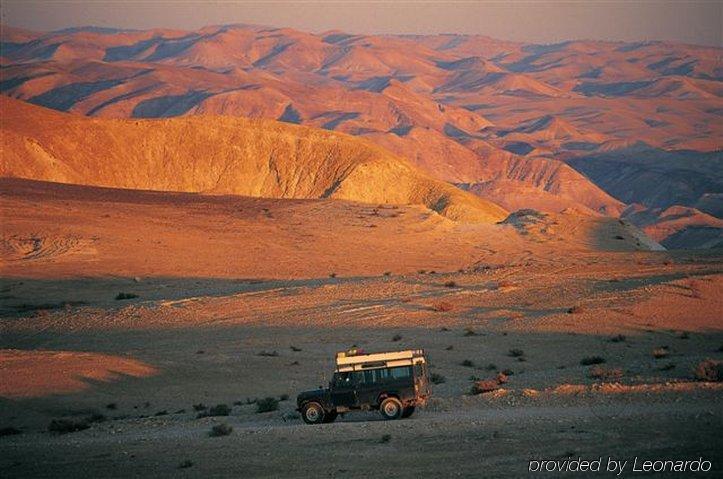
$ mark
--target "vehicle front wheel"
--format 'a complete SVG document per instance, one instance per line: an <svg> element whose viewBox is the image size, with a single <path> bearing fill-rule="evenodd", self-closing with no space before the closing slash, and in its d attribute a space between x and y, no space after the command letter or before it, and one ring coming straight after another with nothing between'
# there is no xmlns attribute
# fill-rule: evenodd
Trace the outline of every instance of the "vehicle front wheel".
<svg viewBox="0 0 723 479"><path fill-rule="evenodd" d="M306 424L319 424L323 422L325 417L325 412L321 405L315 402L311 402L304 405L301 412L302 418Z"/></svg>
<svg viewBox="0 0 723 479"><path fill-rule="evenodd" d="M383 417L388 420L392 420L400 418L402 414L403 408L402 404L399 399L393 397L389 397L384 399L380 405L380 411Z"/></svg>
<svg viewBox="0 0 723 479"><path fill-rule="evenodd" d="M415 411L415 407L413 406L409 406L405 408L404 407L401 418L407 418L411 416L414 412Z"/></svg>

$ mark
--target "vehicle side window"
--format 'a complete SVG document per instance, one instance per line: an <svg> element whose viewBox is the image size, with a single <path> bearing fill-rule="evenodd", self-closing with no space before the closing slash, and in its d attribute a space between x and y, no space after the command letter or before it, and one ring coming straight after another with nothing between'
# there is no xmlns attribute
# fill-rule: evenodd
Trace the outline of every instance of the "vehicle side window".
<svg viewBox="0 0 723 479"><path fill-rule="evenodd" d="M408 378L412 376L411 366L404 366L392 368L388 371L391 373L391 377L395 379L399 379Z"/></svg>
<svg viewBox="0 0 723 479"><path fill-rule="evenodd" d="M359 371L361 372L353 372L352 375L352 379L355 385L356 384L364 384L365 382L365 376L364 371Z"/></svg>
<svg viewBox="0 0 723 479"><path fill-rule="evenodd" d="M364 383L368 385L374 384L375 383L374 372L373 370L368 370L364 371Z"/></svg>
<svg viewBox="0 0 723 479"><path fill-rule="evenodd" d="M375 382L377 383L381 383L387 381L390 377L389 369L378 369L374 371L375 375Z"/></svg>

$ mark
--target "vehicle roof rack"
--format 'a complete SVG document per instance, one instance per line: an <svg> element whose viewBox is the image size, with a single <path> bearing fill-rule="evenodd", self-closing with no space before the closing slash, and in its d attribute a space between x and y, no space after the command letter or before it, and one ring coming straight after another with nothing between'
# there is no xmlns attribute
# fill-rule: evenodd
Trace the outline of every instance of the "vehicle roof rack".
<svg viewBox="0 0 723 479"><path fill-rule="evenodd" d="M401 366L409 366L426 362L424 355L424 350L420 349L387 352L373 353L367 353L357 349L353 349L348 351L338 352L336 356L336 372L361 371L359 370L386 368Z"/></svg>

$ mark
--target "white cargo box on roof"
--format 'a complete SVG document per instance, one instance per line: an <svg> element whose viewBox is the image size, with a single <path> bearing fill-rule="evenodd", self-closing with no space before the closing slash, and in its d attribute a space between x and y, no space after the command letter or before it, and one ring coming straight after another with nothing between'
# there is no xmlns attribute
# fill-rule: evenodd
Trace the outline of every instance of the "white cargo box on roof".
<svg viewBox="0 0 723 479"><path fill-rule="evenodd" d="M337 371L341 372L362 370L367 369L396 367L399 366L409 366L426 362L425 361L423 350L408 350L391 352L364 354L356 354L353 352L341 352L337 353L336 360Z"/></svg>

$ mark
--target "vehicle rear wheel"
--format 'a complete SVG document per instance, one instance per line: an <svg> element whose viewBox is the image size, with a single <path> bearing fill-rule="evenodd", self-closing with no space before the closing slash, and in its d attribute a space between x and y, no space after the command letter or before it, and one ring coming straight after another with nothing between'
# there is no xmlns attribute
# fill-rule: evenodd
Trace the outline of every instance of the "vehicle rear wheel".
<svg viewBox="0 0 723 479"><path fill-rule="evenodd" d="M318 424L324 422L325 417L326 415L324 410L321 405L315 402L311 402L306 404L302 407L302 418L306 424Z"/></svg>
<svg viewBox="0 0 723 479"><path fill-rule="evenodd" d="M323 420L324 423L331 423L335 421L338 415L339 414L335 411L334 411L326 413Z"/></svg>
<svg viewBox="0 0 723 479"><path fill-rule="evenodd" d="M402 414L403 408L402 404L397 398L393 397L389 397L384 399L380 405L380 411L383 417L388 420L392 420L400 418Z"/></svg>
<svg viewBox="0 0 723 479"><path fill-rule="evenodd" d="M405 408L404 407L401 418L407 418L411 416L414 412L415 410L415 406L409 406Z"/></svg>

